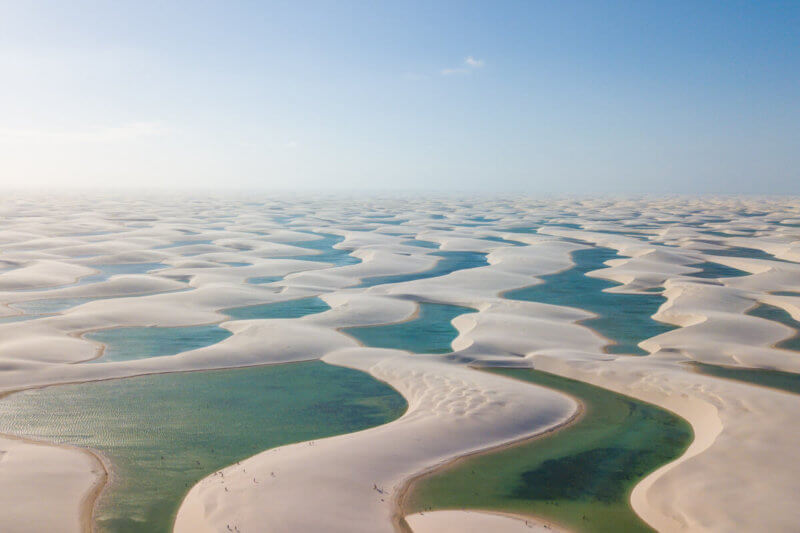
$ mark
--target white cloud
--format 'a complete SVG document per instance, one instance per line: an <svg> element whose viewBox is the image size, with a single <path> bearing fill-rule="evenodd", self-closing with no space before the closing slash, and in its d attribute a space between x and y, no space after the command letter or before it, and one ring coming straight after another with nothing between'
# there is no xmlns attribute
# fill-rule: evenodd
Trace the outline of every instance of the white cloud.
<svg viewBox="0 0 800 533"><path fill-rule="evenodd" d="M473 68L480 68L484 66L484 61L480 59L476 59L472 56L468 56L465 60L464 63L469 66Z"/></svg>
<svg viewBox="0 0 800 533"><path fill-rule="evenodd" d="M162 122L133 122L116 126L95 127L82 129L42 129L12 128L0 128L0 140L10 141L51 142L74 143L102 143L124 141L148 137L162 136L168 134L168 129Z"/></svg>
<svg viewBox="0 0 800 533"><path fill-rule="evenodd" d="M484 60L476 58L472 56L468 56L463 62L463 66L457 67L445 68L440 71L441 74L446 76L458 74L468 74L472 69L482 68L485 64Z"/></svg>

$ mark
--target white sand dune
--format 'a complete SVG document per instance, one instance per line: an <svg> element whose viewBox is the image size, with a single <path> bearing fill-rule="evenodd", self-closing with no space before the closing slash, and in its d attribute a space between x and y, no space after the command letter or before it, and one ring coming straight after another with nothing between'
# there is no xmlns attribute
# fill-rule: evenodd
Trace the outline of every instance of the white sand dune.
<svg viewBox="0 0 800 533"><path fill-rule="evenodd" d="M79 531L87 527L86 514L92 503L91 497L105 478L105 471L102 464L92 455L80 450L61 446L34 443L17 439L0 437L0 478L3 488L3 508L1 522L3 532L14 533L26 533L34 531Z"/></svg>
<svg viewBox="0 0 800 533"><path fill-rule="evenodd" d="M487 532L504 533L524 532L533 533L555 533L567 531L561 528L556 528L531 518L515 517L507 515L470 511L448 510L413 514L406 517L408 523L415 533L483 533Z"/></svg>
<svg viewBox="0 0 800 533"><path fill-rule="evenodd" d="M79 278L95 273L93 269L81 265L49 260L37 260L15 269L0 273L0 290L30 290L46 288L76 282Z"/></svg>

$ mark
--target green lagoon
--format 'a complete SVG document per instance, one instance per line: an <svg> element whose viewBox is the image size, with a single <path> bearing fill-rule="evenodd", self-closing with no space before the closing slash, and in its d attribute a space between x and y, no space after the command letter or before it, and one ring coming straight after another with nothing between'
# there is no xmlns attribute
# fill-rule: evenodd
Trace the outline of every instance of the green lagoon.
<svg viewBox="0 0 800 533"><path fill-rule="evenodd" d="M482 509L542 517L575 531L590 532L649 532L653 530L634 513L629 502L632 488L651 472L681 455L692 441L693 432L686 421L661 408L581 382L534 370L494 369L493 373L529 382L563 392L581 400L586 409L581 419L555 433L493 452L464 459L420 479L412 486L404 508L406 514L435 509Z"/></svg>
<svg viewBox="0 0 800 533"><path fill-rule="evenodd" d="M297 318L329 310L330 308L320 297L309 297L300 299L250 306L241 307L228 309L223 312L234 320L259 319L282 319Z"/></svg>
<svg viewBox="0 0 800 533"><path fill-rule="evenodd" d="M342 331L354 337L365 345L371 347L400 349L416 353L448 353L452 351L451 343L458 336L458 332L450 322L457 316L467 313L475 312L475 309L444 304L420 303L418 316L404 322L375 326L365 326L345 328Z"/></svg>
<svg viewBox="0 0 800 533"><path fill-rule="evenodd" d="M105 344L103 356L90 362L110 362L132 360L167 355L172 355L214 344L230 336L231 332L215 325L176 327L128 327L108 329L86 334L84 338Z"/></svg>
<svg viewBox="0 0 800 533"><path fill-rule="evenodd" d="M800 374L767 369L761 369L737 367L709 364L696 362L689 363L699 372L706 375L772 388L796 394L800 394Z"/></svg>
<svg viewBox="0 0 800 533"><path fill-rule="evenodd" d="M691 265L689 266L702 269L698 272L688 274L688 276L706 279L712 279L747 276L751 273L744 271L715 262L705 262Z"/></svg>
<svg viewBox="0 0 800 533"><path fill-rule="evenodd" d="M221 341L230 336L231 332L216 325L204 325L184 327L125 327L108 329L86 334L87 339L105 344L103 356L90 362L108 362L138 359L175 354L212 345ZM296 318L328 310L329 306L318 297L305 298L267 304L232 308L223 311L233 320L256 319L277 319Z"/></svg>
<svg viewBox="0 0 800 533"><path fill-rule="evenodd" d="M792 318L791 314L779 307L761 303L755 306L746 312L747 315L754 316L769 320L774 321L793 329L796 334L775 344L776 348L796 351L800 351L800 323Z"/></svg>
<svg viewBox="0 0 800 533"><path fill-rule="evenodd" d="M613 342L606 348L609 353L643 355L647 353L637 346L641 341L673 329L674 326L656 321L650 317L657 312L664 299L660 294L630 294L607 292L603 290L619 284L604 279L586 276L588 272L606 267L605 262L619 257L613 249L594 247L573 252L574 267L551 275L540 276L544 283L506 292L503 297L514 300L531 301L578 308L592 312L599 316L581 322Z"/></svg>
<svg viewBox="0 0 800 533"><path fill-rule="evenodd" d="M346 240L343 236L332 234L318 233L308 232L311 236L320 237L319 239L312 240L281 243L287 245L320 251L321 254L296 256L294 258L312 261L330 263L336 266L343 266L362 262L359 258L350 255L350 250L333 248L335 245Z"/></svg>
<svg viewBox="0 0 800 533"><path fill-rule="evenodd" d="M800 374L769 369L748 368L693 362L691 364L695 370L705 375L734 380L793 393L800 394ZM800 322L794 320L790 314L780 307L759 303L747 311L745 314L777 322L794 329L795 334L775 344L776 348L800 352Z"/></svg>
<svg viewBox="0 0 800 533"><path fill-rule="evenodd" d="M394 389L362 372L315 361L301 363L240 369L157 375L29 390L11 395L0 401L0 432L42 441L71 444L96 450L112 461L113 481L102 494L95 515L96 527L103 532L169 532L182 497L198 480L219 469L272 447L357 431L392 421L406 410L406 402Z"/></svg>

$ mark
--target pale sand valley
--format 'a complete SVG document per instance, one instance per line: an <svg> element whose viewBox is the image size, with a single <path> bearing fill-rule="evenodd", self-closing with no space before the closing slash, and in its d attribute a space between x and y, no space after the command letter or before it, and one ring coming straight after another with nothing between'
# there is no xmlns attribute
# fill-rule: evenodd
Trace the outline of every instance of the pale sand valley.
<svg viewBox="0 0 800 533"><path fill-rule="evenodd" d="M7 194L0 204L0 532L63 531L138 532L269 532L741 531L796 532L800 523L800 396L800 199L785 197L526 198L313 196L87 195Z"/></svg>

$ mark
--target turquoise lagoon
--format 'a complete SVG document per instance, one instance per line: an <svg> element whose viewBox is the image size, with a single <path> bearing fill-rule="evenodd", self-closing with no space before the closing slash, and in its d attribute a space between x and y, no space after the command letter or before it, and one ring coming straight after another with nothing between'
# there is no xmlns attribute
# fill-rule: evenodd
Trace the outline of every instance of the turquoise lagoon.
<svg viewBox="0 0 800 533"><path fill-rule="evenodd" d="M284 319L297 318L329 310L331 308L320 297L309 297L294 300L228 309L223 312L235 320L258 319Z"/></svg>
<svg viewBox="0 0 800 533"><path fill-rule="evenodd" d="M112 480L101 496L93 519L99 532L169 532L179 505L189 488L206 475L269 448L367 429L399 417L407 407L405 400L392 388L362 372L316 361L300 363L226 370L155 375L29 390L11 395L0 402L0 432L41 441L69 444L96 450L111 461Z"/></svg>
<svg viewBox="0 0 800 533"><path fill-rule="evenodd" d="M201 326L177 327L127 327L108 329L86 334L84 338L105 344L103 356L90 362L111 362L132 360L167 355L172 355L214 344L230 336L231 332L215 325L205 325Z"/></svg>
<svg viewBox="0 0 800 533"><path fill-rule="evenodd" d="M305 260L329 263L339 266L354 264L361 262L359 258L350 255L350 250L340 249L334 248L335 245L344 241L344 237L335 234L315 233L308 232L311 235L322 238L313 240L281 243L287 245L320 251L321 254L297 256L296 258Z"/></svg>
<svg viewBox="0 0 800 533"><path fill-rule="evenodd" d="M595 247L576 251L572 255L575 267L550 275L540 276L544 283L504 293L507 299L529 301L579 308L595 313L598 317L585 320L583 324L593 329L614 343L606 348L610 353L627 354L646 354L637 346L641 341L673 329L673 326L655 321L651 317L664 301L659 293L639 294L630 294L607 292L603 290L619 284L604 279L586 276L588 272L606 267L605 262L619 257L616 252L607 248Z"/></svg>
<svg viewBox="0 0 800 533"><path fill-rule="evenodd" d="M212 345L223 340L231 335L229 331L216 325L202 325L185 327L125 327L108 329L86 334L87 339L105 344L103 356L91 362L108 362L130 360L175 354ZM234 320L257 319L278 319L297 318L331 309L324 301L317 297L311 297L280 302L227 309L223 312Z"/></svg>
<svg viewBox="0 0 800 533"><path fill-rule="evenodd" d="M458 332L450 322L457 316L467 313L475 312L475 309L444 304L420 303L418 315L407 321L393 324L344 328L344 332L354 337L365 345L371 347L400 349L416 353L448 353L452 351L451 343L458 336Z"/></svg>
<svg viewBox="0 0 800 533"><path fill-rule="evenodd" d="M418 239L412 239L408 240L402 242L402 244L424 248L437 249L440 247L440 243Z"/></svg>

